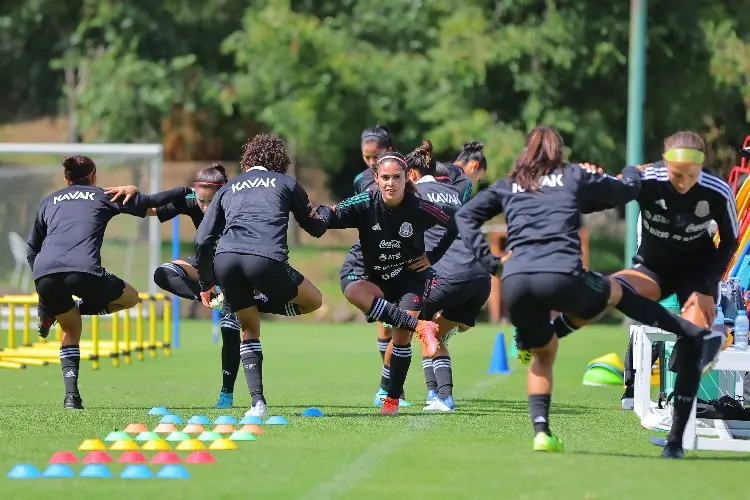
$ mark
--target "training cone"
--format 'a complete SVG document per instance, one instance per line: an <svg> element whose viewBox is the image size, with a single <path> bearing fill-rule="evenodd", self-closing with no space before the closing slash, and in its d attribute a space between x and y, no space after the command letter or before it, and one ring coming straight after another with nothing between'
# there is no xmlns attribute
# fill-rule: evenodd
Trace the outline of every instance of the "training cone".
<svg viewBox="0 0 750 500"><path fill-rule="evenodd" d="M81 451L103 451L107 449L106 445L99 439L87 439L81 443L78 448Z"/></svg>
<svg viewBox="0 0 750 500"><path fill-rule="evenodd" d="M98 464L109 463L113 462L113 458L105 451L91 451L84 457L83 462L86 464Z"/></svg>
<svg viewBox="0 0 750 500"><path fill-rule="evenodd" d="M151 431L146 432L142 432L137 435L135 439L138 442L145 442L153 440L161 440L161 434Z"/></svg>
<svg viewBox="0 0 750 500"><path fill-rule="evenodd" d="M185 462L190 464L207 463L214 463L215 460L211 453L207 451L195 451L186 458Z"/></svg>
<svg viewBox="0 0 750 500"><path fill-rule="evenodd" d="M189 473L185 467L181 465L173 464L166 464L157 474L157 478L174 479L187 479L190 477Z"/></svg>
<svg viewBox="0 0 750 500"><path fill-rule="evenodd" d="M586 371L583 378L583 385L596 387L607 386L621 386L624 384L624 380L622 376L612 372L608 369L600 367L595 367Z"/></svg>
<svg viewBox="0 0 750 500"><path fill-rule="evenodd" d="M259 425L263 424L263 422L261 418L257 416L245 416L239 423L243 425Z"/></svg>
<svg viewBox="0 0 750 500"><path fill-rule="evenodd" d="M167 441L173 442L177 442L182 441L187 439L191 439L190 435L184 432L175 431L175 432L170 433L166 438Z"/></svg>
<svg viewBox="0 0 750 500"><path fill-rule="evenodd" d="M510 373L508 366L508 362L504 337L504 334L501 332L497 334L488 373L497 374L506 374Z"/></svg>
<svg viewBox="0 0 750 500"><path fill-rule="evenodd" d="M168 451L172 449L169 443L161 439L156 439L154 440L150 440L143 444L142 450L147 451Z"/></svg>
<svg viewBox="0 0 750 500"><path fill-rule="evenodd" d="M129 464L134 463L146 463L147 461L146 457L139 451L124 451L121 455L116 462Z"/></svg>
<svg viewBox="0 0 750 500"><path fill-rule="evenodd" d="M8 478L15 479L30 479L37 478L41 477L41 473L34 465L30 464L18 464L11 469L7 475Z"/></svg>
<svg viewBox="0 0 750 500"><path fill-rule="evenodd" d="M265 425L287 425L288 423L285 417L281 416L271 416L266 420Z"/></svg>
<svg viewBox="0 0 750 500"><path fill-rule="evenodd" d="M235 431L235 429L234 425L230 424L219 424L214 427L213 431L216 433L224 434L231 433Z"/></svg>
<svg viewBox="0 0 750 500"><path fill-rule="evenodd" d="M157 406L148 411L148 415L156 416L160 416L167 415L171 413L166 407L162 406Z"/></svg>
<svg viewBox="0 0 750 500"><path fill-rule="evenodd" d="M259 425L255 424L248 424L243 426L240 430L241 431L245 432L249 432L256 435L259 435L263 433L263 430Z"/></svg>
<svg viewBox="0 0 750 500"><path fill-rule="evenodd" d="M153 478L154 476L150 469L146 465L140 464L130 464L121 472L120 477L123 479L146 479Z"/></svg>
<svg viewBox="0 0 750 500"><path fill-rule="evenodd" d="M253 441L258 439L253 433L247 431L243 431L239 430L241 431L236 431L230 435L228 439L235 441Z"/></svg>
<svg viewBox="0 0 750 500"><path fill-rule="evenodd" d="M202 433L196 438L200 441L205 442L211 442L222 438L221 434L217 432L213 431L206 431Z"/></svg>
<svg viewBox="0 0 750 500"><path fill-rule="evenodd" d="M180 442L177 446L176 450L181 451L185 451L204 450L206 446L200 441L196 439L189 439Z"/></svg>
<svg viewBox="0 0 750 500"><path fill-rule="evenodd" d="M622 376L624 371L624 362L615 352L610 353L590 361L586 368L587 370L596 367L604 368Z"/></svg>
<svg viewBox="0 0 750 500"><path fill-rule="evenodd" d="M208 425L212 422L210 420L207 416L201 415L191 416L187 423L189 424Z"/></svg>
<svg viewBox="0 0 750 500"><path fill-rule="evenodd" d="M236 424L238 423L236 419L232 416L219 416L213 421L214 425L227 424Z"/></svg>
<svg viewBox="0 0 750 500"><path fill-rule="evenodd" d="M140 423L130 423L125 427L124 432L137 435L138 434L149 431L148 427L144 424Z"/></svg>
<svg viewBox="0 0 750 500"><path fill-rule="evenodd" d="M75 473L70 466L66 464L50 464L45 470L42 475L42 477L49 478L70 478L75 477Z"/></svg>
<svg viewBox="0 0 750 500"><path fill-rule="evenodd" d="M234 450L238 449L237 445L231 440L226 438L222 438L214 441L209 445L209 450Z"/></svg>
<svg viewBox="0 0 750 500"><path fill-rule="evenodd" d="M189 434L199 434L205 431L205 429L202 424L188 423L182 430L182 432Z"/></svg>
<svg viewBox="0 0 750 500"><path fill-rule="evenodd" d="M106 465L100 464L93 464L93 463L86 466L80 473L80 477L95 478L112 478L113 476L111 472Z"/></svg>
<svg viewBox="0 0 750 500"><path fill-rule="evenodd" d="M138 444L131 440L119 440L121 441L116 441L110 446L110 450L118 451L122 451L139 450L140 448Z"/></svg>
<svg viewBox="0 0 750 500"><path fill-rule="evenodd" d="M153 432L160 434L168 434L174 432L178 430L176 426L174 424L170 423L161 423L156 426L156 427Z"/></svg>
<svg viewBox="0 0 750 500"><path fill-rule="evenodd" d="M51 464L78 463L78 460L74 453L70 452L55 452L49 460L48 463Z"/></svg>
<svg viewBox="0 0 750 500"><path fill-rule="evenodd" d="M302 416L305 417L323 417L324 415L322 411L320 409L316 408L307 408L302 412Z"/></svg>
<svg viewBox="0 0 750 500"><path fill-rule="evenodd" d="M132 440L132 437L127 433L123 431L115 431L117 432L112 432L107 435L104 442L127 441Z"/></svg>
<svg viewBox="0 0 750 500"><path fill-rule="evenodd" d="M182 418L178 415L174 414L170 414L168 415L164 415L160 420L160 424L183 424L184 422Z"/></svg>
<svg viewBox="0 0 750 500"><path fill-rule="evenodd" d="M155 454L152 458L151 463L154 464L172 464L181 463L182 461L178 455L174 452L168 451L163 451Z"/></svg>

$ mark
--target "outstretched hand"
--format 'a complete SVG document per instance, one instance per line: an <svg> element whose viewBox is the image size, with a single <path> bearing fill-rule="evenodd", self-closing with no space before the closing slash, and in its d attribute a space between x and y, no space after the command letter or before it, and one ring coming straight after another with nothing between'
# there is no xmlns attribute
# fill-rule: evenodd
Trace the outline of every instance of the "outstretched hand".
<svg viewBox="0 0 750 500"><path fill-rule="evenodd" d="M205 307L210 308L212 308L210 303L213 295L214 297L216 294L216 290L215 286L210 289L205 291L202 291L200 294L201 301Z"/></svg>
<svg viewBox="0 0 750 500"><path fill-rule="evenodd" d="M592 174L602 174L604 173L603 169L593 164L587 163L579 163L580 167Z"/></svg>
<svg viewBox="0 0 750 500"><path fill-rule="evenodd" d="M123 186L110 187L105 189L105 194L111 194L115 195L111 199L112 202L116 202L119 197L124 196L124 198L121 203L124 205L136 194L139 192L138 187L131 185L127 185Z"/></svg>

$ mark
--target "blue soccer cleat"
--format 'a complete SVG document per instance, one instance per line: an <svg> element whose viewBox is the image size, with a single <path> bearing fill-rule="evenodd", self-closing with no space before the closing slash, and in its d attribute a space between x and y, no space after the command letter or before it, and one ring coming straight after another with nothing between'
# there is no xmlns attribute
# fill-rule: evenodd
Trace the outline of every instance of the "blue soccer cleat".
<svg viewBox="0 0 750 500"><path fill-rule="evenodd" d="M425 405L430 405L434 399L438 397L437 391L431 390L429 390L427 395Z"/></svg>
<svg viewBox="0 0 750 500"><path fill-rule="evenodd" d="M452 396L449 396L445 399L441 399L437 397L428 405L424 409L424 411L435 412L439 412L450 413L454 411L455 407L454 402Z"/></svg>
<svg viewBox="0 0 750 500"><path fill-rule="evenodd" d="M214 407L216 409L229 409L233 408L233 393L229 393L222 391L220 393L218 401Z"/></svg>
<svg viewBox="0 0 750 500"><path fill-rule="evenodd" d="M387 392L381 388L376 394L375 398L373 403L375 407L383 407L384 401L387 396ZM407 407L413 404L408 402L403 399L399 399L399 407Z"/></svg>

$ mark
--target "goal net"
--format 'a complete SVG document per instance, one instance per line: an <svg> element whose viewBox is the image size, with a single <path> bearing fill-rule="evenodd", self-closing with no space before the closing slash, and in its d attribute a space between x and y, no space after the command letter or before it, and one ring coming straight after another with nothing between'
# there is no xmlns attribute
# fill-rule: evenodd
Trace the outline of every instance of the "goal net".
<svg viewBox="0 0 750 500"><path fill-rule="evenodd" d="M61 162L63 157L80 154L91 157L97 165L97 185L104 188L117 185L134 184L144 193L152 193L161 190L163 151L161 144L66 144L0 143L0 250L0 289L6 292L33 293L34 289L28 266L25 261L25 243L41 200L52 193L65 187ZM127 215L120 215L113 218L108 225L102 249L102 263L107 270L132 284L139 291L153 293L158 292L152 279L153 271L161 262L161 229L157 217L140 218Z"/></svg>

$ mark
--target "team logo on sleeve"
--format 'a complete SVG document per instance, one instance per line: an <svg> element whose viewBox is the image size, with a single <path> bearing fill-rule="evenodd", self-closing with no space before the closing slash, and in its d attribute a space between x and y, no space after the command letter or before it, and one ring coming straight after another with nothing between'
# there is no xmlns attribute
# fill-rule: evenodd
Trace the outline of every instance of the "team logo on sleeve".
<svg viewBox="0 0 750 500"><path fill-rule="evenodd" d="M404 222L401 226L399 230L399 235L402 237L407 238L412 236L413 234L413 229L412 225L408 222Z"/></svg>
<svg viewBox="0 0 750 500"><path fill-rule="evenodd" d="M694 212L697 217L707 217L710 213L710 208L708 202L704 200L700 200L696 205L695 212Z"/></svg>

